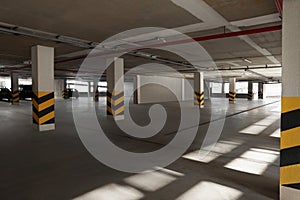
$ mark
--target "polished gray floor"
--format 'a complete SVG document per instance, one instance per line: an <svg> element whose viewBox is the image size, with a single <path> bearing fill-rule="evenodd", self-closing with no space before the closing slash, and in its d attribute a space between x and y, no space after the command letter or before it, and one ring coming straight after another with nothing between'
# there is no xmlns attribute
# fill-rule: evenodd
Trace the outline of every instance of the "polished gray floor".
<svg viewBox="0 0 300 200"><path fill-rule="evenodd" d="M84 147L75 129L72 114L72 100L56 100L56 130L44 133L38 133L33 127L31 117L31 102L22 102L18 105L11 105L6 102L0 102L0 153L1 157L0 168L0 199L52 199L93 199L116 200L159 199L165 200L174 199L183 200L206 199L228 200L255 199L278 199L279 175L279 130L280 104L277 99L248 101L239 99L235 104L228 104L227 99L214 99L212 103L206 101L206 106L201 112L198 134L190 148L183 156L170 165L161 170L138 174L125 173L109 168L95 159ZM167 124L158 136L147 139L137 139L121 133L112 122L105 117L105 99L101 99L96 106L99 121L107 128L107 136L120 147L138 153L150 151L161 148L171 140L176 132L178 117L178 105L174 103L163 103L168 113ZM198 151L204 139L203 133L207 131L212 114L214 113L213 121L217 122L225 117L225 124L217 143L205 158L198 159ZM150 105L131 105L130 111L133 119L140 125L145 125L150 122L147 113ZM80 100L92 104L91 99L83 98ZM191 112L195 111L196 107L191 107ZM81 107L83 113L85 108ZM228 105L228 109L224 110Z"/></svg>

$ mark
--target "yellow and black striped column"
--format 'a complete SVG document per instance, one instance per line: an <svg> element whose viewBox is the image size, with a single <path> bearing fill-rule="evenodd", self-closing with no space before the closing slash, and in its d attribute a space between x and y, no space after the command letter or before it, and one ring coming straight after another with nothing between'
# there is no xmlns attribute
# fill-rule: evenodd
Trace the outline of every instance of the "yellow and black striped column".
<svg viewBox="0 0 300 200"><path fill-rule="evenodd" d="M196 105L200 107L200 108L204 108L204 73L202 72L195 72L194 75L194 105Z"/></svg>
<svg viewBox="0 0 300 200"><path fill-rule="evenodd" d="M65 99L69 99L68 90L66 89L62 91L62 98Z"/></svg>
<svg viewBox="0 0 300 200"><path fill-rule="evenodd" d="M229 81L229 102L231 103L235 103L236 101L236 78L230 78Z"/></svg>
<svg viewBox="0 0 300 200"><path fill-rule="evenodd" d="M54 92L34 92L33 95L32 103L33 115L33 123L38 125L39 126L48 125L46 126L53 125L54 125L55 121L55 117L54 110L55 107L54 102L55 104L54 97Z"/></svg>
<svg viewBox="0 0 300 200"><path fill-rule="evenodd" d="M108 89L107 94L107 115L110 115L116 117L123 117L124 115L124 91L109 91Z"/></svg>
<svg viewBox="0 0 300 200"><path fill-rule="evenodd" d="M300 0L283 0L283 7L282 52L282 71L282 105L281 128L280 161L280 200L296 200L300 199L300 91L300 84L299 80L300 66L300 11Z"/></svg>
<svg viewBox="0 0 300 200"><path fill-rule="evenodd" d="M19 92L19 85L18 74L14 73L11 73L11 103L14 104L18 104L20 99Z"/></svg>
<svg viewBox="0 0 300 200"><path fill-rule="evenodd" d="M248 92L247 98L249 101L253 100L254 96L253 92Z"/></svg>
<svg viewBox="0 0 300 200"><path fill-rule="evenodd" d="M204 91L198 91L200 92L195 91L195 97L194 95L195 101L195 105L197 105L202 108L203 106L204 108Z"/></svg>
<svg viewBox="0 0 300 200"><path fill-rule="evenodd" d="M13 91L12 92L12 101L11 99L12 104L18 104L20 100L19 91L20 90L15 90Z"/></svg>
<svg viewBox="0 0 300 200"><path fill-rule="evenodd" d="M235 92L231 92L230 90L229 95L229 101L231 102L235 102L236 100L236 93Z"/></svg>
<svg viewBox="0 0 300 200"><path fill-rule="evenodd" d="M49 47L37 45L32 47L31 50L32 74L32 89L33 93L32 102L32 115L33 123L37 128L39 132L46 131L55 130L54 100L54 47Z"/></svg>
<svg viewBox="0 0 300 200"><path fill-rule="evenodd" d="M280 183L282 186L300 190L300 97L282 97L282 104L281 127L281 134L280 155Z"/></svg>
<svg viewBox="0 0 300 200"><path fill-rule="evenodd" d="M94 102L99 102L99 93L98 89L97 89L94 94Z"/></svg>
<svg viewBox="0 0 300 200"><path fill-rule="evenodd" d="M107 60L109 66L106 71L107 75L106 77L107 79L107 116L113 116L114 121L115 120L123 120L125 119L124 112L124 107L125 109L124 102L124 59L120 58L113 58Z"/></svg>

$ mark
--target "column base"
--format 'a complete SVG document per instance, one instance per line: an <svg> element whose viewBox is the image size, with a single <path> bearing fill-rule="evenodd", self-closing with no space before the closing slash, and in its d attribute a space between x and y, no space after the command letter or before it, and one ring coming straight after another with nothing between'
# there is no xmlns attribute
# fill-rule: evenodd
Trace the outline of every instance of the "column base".
<svg viewBox="0 0 300 200"><path fill-rule="evenodd" d="M235 101L229 101L230 104L235 104L237 102Z"/></svg>
<svg viewBox="0 0 300 200"><path fill-rule="evenodd" d="M300 194L300 190L294 189L289 187L281 186L280 187L280 200L295 200L299 199Z"/></svg>
<svg viewBox="0 0 300 200"><path fill-rule="evenodd" d="M40 132L48 131L55 130L55 124L46 124L44 125L34 125L35 128Z"/></svg>
<svg viewBox="0 0 300 200"><path fill-rule="evenodd" d="M125 118L125 116L123 115L114 115L116 116L111 115L107 115L108 118L113 119L116 121L124 120Z"/></svg>

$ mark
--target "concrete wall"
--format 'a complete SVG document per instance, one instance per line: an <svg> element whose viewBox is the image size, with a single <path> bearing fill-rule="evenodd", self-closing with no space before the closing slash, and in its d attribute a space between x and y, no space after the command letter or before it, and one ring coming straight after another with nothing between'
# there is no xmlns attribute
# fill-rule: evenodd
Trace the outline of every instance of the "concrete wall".
<svg viewBox="0 0 300 200"><path fill-rule="evenodd" d="M194 91L190 89L185 85L183 80L182 78L178 78L158 76L140 76L140 80L139 85L141 86L138 93L139 98L139 103L151 103L164 102L177 101L177 100L176 96L180 97L179 101L184 100L193 100L194 96L194 94L193 96ZM189 79L191 80L187 80L191 83L192 88L193 86L193 79Z"/></svg>

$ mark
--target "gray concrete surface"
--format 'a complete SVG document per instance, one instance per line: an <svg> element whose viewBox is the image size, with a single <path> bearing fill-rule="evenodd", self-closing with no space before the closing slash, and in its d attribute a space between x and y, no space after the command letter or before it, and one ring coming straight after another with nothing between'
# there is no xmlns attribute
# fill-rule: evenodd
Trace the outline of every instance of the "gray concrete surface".
<svg viewBox="0 0 300 200"><path fill-rule="evenodd" d="M207 129L210 113L224 113L223 105L228 105L228 99L213 99L214 103L220 105L211 109L211 103L207 101L205 108L201 110L201 119L198 134L192 146L186 154L168 167L159 171L140 174L123 173L112 169L95 160L86 150L76 133L72 117L71 100L56 100L56 130L45 133L39 133L33 128L31 120L31 102L22 102L18 105L11 105L6 102L0 102L0 153L1 157L0 168L0 199L46 199L97 199L112 200L160 199L164 200L175 199L182 200L207 199L227 200L258 199L278 199L279 177L279 142L278 133L280 112L279 108L280 104L277 99L253 101L242 100L238 99L236 103L229 105L224 128L221 137L211 153L203 160L199 160L195 152L202 143L203 133ZM160 148L166 144L176 133L176 123L178 119L176 103L166 103L165 106L169 115L168 120L169 124L165 127L158 136L145 140L136 140L120 133L114 126L110 126L107 134L111 140L121 147L136 152L145 152ZM150 105L144 104L142 105L131 105L131 111L135 113L133 117L139 125L145 125L150 121L145 113ZM105 110L105 99L101 98L97 106L99 113L98 119L109 127L109 122L103 114Z"/></svg>

